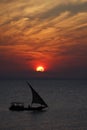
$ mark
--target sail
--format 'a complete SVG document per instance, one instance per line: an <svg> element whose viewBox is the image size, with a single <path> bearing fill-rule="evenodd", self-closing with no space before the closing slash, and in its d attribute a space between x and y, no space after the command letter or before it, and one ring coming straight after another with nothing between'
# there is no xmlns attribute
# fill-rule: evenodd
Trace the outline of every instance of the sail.
<svg viewBox="0 0 87 130"><path fill-rule="evenodd" d="M27 82L30 88L31 88L32 94L32 103L35 103L43 105L46 107L48 107L46 103L44 101L39 95L32 87L28 82Z"/></svg>

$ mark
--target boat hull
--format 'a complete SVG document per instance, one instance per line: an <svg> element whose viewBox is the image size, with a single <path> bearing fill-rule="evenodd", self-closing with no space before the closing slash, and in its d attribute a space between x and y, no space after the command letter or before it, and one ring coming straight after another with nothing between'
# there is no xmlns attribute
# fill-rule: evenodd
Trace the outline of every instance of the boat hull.
<svg viewBox="0 0 87 130"><path fill-rule="evenodd" d="M40 107L42 106L38 107L30 107L26 108L22 107L17 107L19 106L13 107L12 106L8 109L11 111L41 111L45 109L45 107Z"/></svg>
<svg viewBox="0 0 87 130"><path fill-rule="evenodd" d="M9 110L14 111L24 111L25 107L24 109L24 104L19 102L12 102L10 108L9 106Z"/></svg>
<svg viewBox="0 0 87 130"><path fill-rule="evenodd" d="M44 107L41 106L37 107L28 107L27 110L32 111L40 111L46 108Z"/></svg>
<svg viewBox="0 0 87 130"><path fill-rule="evenodd" d="M9 110L14 111L24 111L26 109L23 107L9 107Z"/></svg>

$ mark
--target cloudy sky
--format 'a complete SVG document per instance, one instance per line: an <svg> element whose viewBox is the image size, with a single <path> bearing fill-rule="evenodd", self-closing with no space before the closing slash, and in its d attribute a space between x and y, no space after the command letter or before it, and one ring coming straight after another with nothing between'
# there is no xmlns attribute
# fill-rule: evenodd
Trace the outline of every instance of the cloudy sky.
<svg viewBox="0 0 87 130"><path fill-rule="evenodd" d="M31 0L0 0L0 78L20 78L38 77L40 76L45 77L70 78L87 78L87 0ZM35 72L35 68L39 65L43 65L45 69L45 73L39 73Z"/></svg>

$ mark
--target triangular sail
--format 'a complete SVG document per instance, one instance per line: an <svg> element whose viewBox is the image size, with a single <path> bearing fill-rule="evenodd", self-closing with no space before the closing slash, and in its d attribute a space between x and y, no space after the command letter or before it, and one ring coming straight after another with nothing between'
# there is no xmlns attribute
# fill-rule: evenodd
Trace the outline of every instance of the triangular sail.
<svg viewBox="0 0 87 130"><path fill-rule="evenodd" d="M32 103L35 103L43 105L46 107L48 107L46 103L44 101L39 95L32 87L30 84L30 83L27 82L30 88L31 88L32 94Z"/></svg>

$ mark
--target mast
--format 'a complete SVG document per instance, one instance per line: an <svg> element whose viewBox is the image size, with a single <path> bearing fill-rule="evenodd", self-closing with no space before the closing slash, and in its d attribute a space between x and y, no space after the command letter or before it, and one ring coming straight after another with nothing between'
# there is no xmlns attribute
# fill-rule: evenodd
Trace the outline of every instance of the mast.
<svg viewBox="0 0 87 130"><path fill-rule="evenodd" d="M44 107L48 107L46 103L45 102L41 97L32 87L28 81L27 83L30 88L31 88L32 94L32 105L34 103L43 105Z"/></svg>

